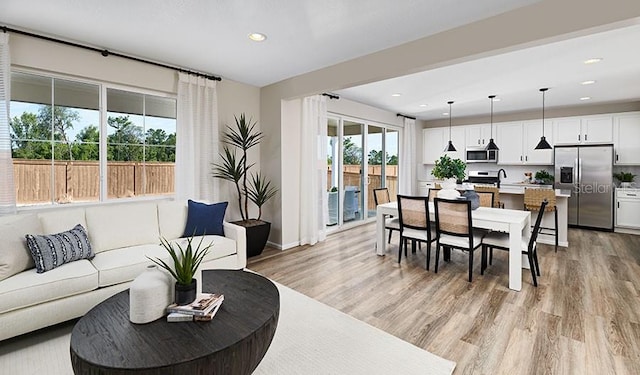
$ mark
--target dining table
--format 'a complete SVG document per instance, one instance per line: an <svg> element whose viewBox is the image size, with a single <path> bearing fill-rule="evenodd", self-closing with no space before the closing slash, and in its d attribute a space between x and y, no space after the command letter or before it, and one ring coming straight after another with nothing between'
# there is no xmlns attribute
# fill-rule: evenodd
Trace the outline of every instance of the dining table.
<svg viewBox="0 0 640 375"><path fill-rule="evenodd" d="M526 255L522 255L522 242L528 243L530 237L531 215L530 211L484 207L479 207L472 211L472 226L476 228L509 233L509 283L508 287L513 290L518 291L522 290L522 268L529 268L529 263ZM388 203L378 204L376 212L376 254L383 257L387 251L386 245L385 224L385 220L387 216L398 216L398 208L396 200ZM435 221L435 211L433 202L429 202L429 214L431 222Z"/></svg>

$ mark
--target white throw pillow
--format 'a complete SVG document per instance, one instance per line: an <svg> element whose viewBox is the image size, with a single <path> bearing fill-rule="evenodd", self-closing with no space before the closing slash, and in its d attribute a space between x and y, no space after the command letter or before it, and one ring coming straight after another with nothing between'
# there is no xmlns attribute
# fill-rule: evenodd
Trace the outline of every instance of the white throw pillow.
<svg viewBox="0 0 640 375"><path fill-rule="evenodd" d="M36 267L26 244L25 234L43 234L42 227L38 218L35 214L29 214L27 215L15 215L13 220L4 220L0 227L0 239L2 239L0 246L0 281L26 270Z"/></svg>

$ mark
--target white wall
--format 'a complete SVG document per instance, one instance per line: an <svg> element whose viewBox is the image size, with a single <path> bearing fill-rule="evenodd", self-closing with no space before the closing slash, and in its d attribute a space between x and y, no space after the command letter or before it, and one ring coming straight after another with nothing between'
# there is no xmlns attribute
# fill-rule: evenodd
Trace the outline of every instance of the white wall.
<svg viewBox="0 0 640 375"><path fill-rule="evenodd" d="M10 33L10 42L12 67L50 73L123 85L136 88L163 92L177 95L177 71L112 56L106 58L95 52ZM243 112L260 122L260 88L228 80L218 81L218 104L220 129L224 132L224 124L234 124L233 115ZM230 202L227 220L234 220L240 218L236 205L237 196L234 189L230 189L222 180L221 200L226 200ZM260 151L259 147L250 153L250 161L257 163L256 170L259 166Z"/></svg>

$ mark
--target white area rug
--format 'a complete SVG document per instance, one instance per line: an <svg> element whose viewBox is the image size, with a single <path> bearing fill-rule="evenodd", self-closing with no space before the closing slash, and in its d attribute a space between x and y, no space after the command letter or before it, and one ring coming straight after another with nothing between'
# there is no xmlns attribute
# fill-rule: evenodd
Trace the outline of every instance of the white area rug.
<svg viewBox="0 0 640 375"><path fill-rule="evenodd" d="M293 290L276 283L281 295L281 308L278 327L273 341L266 355L254 373L259 375L318 374L394 374L451 375L456 364L430 353ZM69 346L72 324L65 324L43 330L14 339L0 342L0 373L16 375L32 374L65 375L73 374L70 361Z"/></svg>
<svg viewBox="0 0 640 375"><path fill-rule="evenodd" d="M280 292L281 306L278 326L272 344L254 374L260 375L327 374L357 374L450 375L455 367L455 362L446 360L308 297L289 288L276 283Z"/></svg>

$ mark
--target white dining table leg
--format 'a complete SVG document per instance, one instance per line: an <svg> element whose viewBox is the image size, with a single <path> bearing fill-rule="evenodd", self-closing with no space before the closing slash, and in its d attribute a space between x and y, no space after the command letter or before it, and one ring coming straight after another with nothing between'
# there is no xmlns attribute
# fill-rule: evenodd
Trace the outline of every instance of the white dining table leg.
<svg viewBox="0 0 640 375"><path fill-rule="evenodd" d="M386 251L385 232L385 216L379 208L376 215L376 254L380 256L384 256Z"/></svg>
<svg viewBox="0 0 640 375"><path fill-rule="evenodd" d="M511 223L509 230L509 288L513 290L520 291L522 287L522 252L521 248L522 234L522 229L518 223Z"/></svg>

